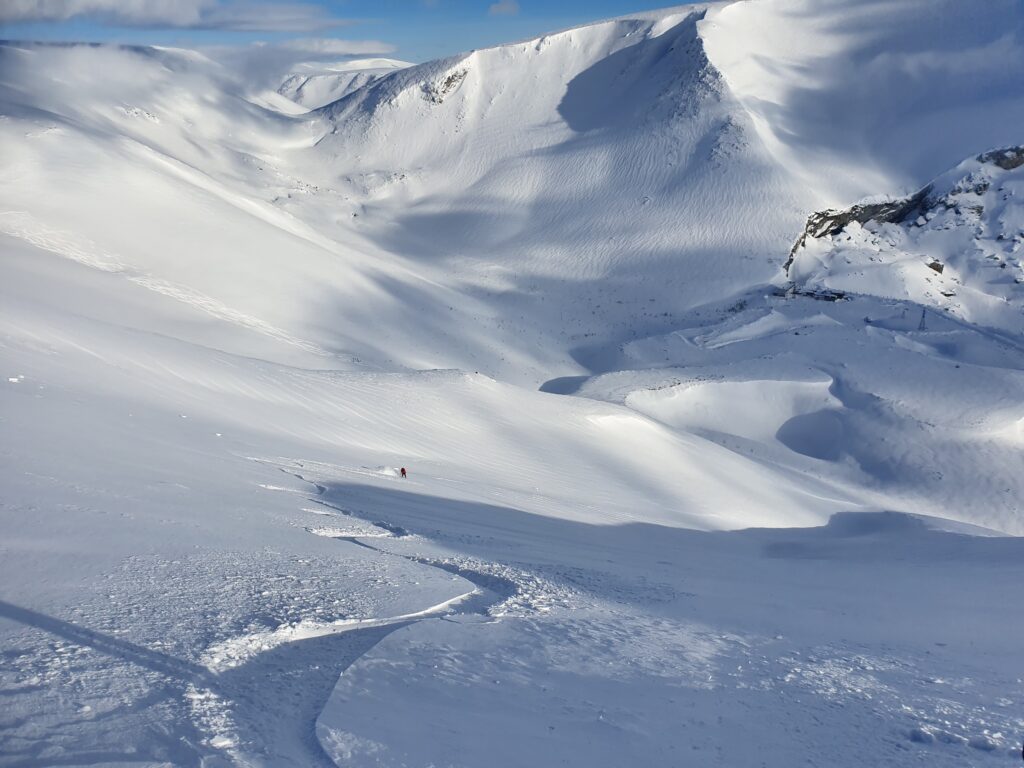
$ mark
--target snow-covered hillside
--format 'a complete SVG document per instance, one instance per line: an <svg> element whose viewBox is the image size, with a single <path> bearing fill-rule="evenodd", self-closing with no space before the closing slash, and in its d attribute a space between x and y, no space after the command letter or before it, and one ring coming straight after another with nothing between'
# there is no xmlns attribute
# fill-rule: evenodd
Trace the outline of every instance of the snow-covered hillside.
<svg viewBox="0 0 1024 768"><path fill-rule="evenodd" d="M816 202L762 146L747 115L708 60L697 28L705 9L689 8L605 22L405 69L324 109L332 131L307 155L318 164L328 157L326 185L341 185L360 201L355 226L387 249L416 260L418 266L482 304L478 319L514 365L477 351L474 364L503 376L539 383L554 375L583 374L606 347L674 325L678 311L713 298L724 298L775 276L795 227Z"/></svg>
<svg viewBox="0 0 1024 768"><path fill-rule="evenodd" d="M279 93L307 109L317 109L338 100L351 93L398 69L410 66L408 62L384 58L348 60L334 64L302 63L293 67L294 71L287 76L278 89Z"/></svg>
<svg viewBox="0 0 1024 768"><path fill-rule="evenodd" d="M747 0L642 13L411 67L388 59L298 72L275 92L204 53L163 48L15 43L0 45L0 418L4 432L0 505L0 765L844 765L990 766L1020 750L1019 591L1024 579L1024 274L1020 127L1024 122L1024 10L1013 0L974 5L948 0Z"/></svg>

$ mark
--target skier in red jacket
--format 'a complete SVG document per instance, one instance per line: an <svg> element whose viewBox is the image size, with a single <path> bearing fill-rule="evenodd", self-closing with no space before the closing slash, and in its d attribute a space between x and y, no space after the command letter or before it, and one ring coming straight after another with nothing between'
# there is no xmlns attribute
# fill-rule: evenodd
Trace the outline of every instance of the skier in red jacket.
<svg viewBox="0 0 1024 768"><path fill-rule="evenodd" d="M401 478L407 478L407 471L405 467L401 467L400 470L400 474Z"/></svg>

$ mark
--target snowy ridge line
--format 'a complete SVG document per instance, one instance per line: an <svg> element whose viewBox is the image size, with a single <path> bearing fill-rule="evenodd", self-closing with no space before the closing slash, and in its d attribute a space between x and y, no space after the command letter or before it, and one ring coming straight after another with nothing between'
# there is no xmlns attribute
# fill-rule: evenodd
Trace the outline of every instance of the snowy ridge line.
<svg viewBox="0 0 1024 768"><path fill-rule="evenodd" d="M125 264L108 252L100 251L93 243L75 238L67 233L46 226L26 211L2 211L0 215L0 233L21 239L38 248L99 271L122 276L132 283L198 309L217 319L241 326L322 357L336 357L333 353L312 342L298 338L264 321L228 306L213 298L191 288L144 274Z"/></svg>
<svg viewBox="0 0 1024 768"><path fill-rule="evenodd" d="M426 96L438 96L437 105L451 92L458 89L467 73L467 67L482 54L488 54L525 47L540 50L554 41L598 28L629 25L625 38L645 30L648 37L656 37L687 20L702 20L711 8L730 4L737 0L721 0L690 5L674 6L655 10L637 12L563 28L533 36L464 51L442 58L424 62L397 69L347 92L339 98L309 111L332 119L345 114L348 106L379 95L386 88L395 88L373 103L375 109L382 104L392 104L399 95L407 91L419 90ZM447 88L431 92L431 87L439 77L452 78ZM332 133L328 132L318 140L318 144ZM399 78L406 79L396 86Z"/></svg>
<svg viewBox="0 0 1024 768"><path fill-rule="evenodd" d="M413 66L410 62L386 58L368 58L349 61L339 65L319 65L315 63L306 63L298 65L293 73L286 76L283 82L277 87L276 92L308 111L314 110L338 100L353 91L366 86L402 68Z"/></svg>

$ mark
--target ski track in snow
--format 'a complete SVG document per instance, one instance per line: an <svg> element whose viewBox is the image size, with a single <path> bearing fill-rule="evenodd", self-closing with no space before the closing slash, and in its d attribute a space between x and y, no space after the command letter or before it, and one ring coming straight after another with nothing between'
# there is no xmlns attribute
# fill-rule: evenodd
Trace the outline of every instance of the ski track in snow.
<svg viewBox="0 0 1024 768"><path fill-rule="evenodd" d="M210 671L189 684L185 695L196 730L202 734L204 743L241 765L270 763L283 758L300 765L334 765L311 737L328 685L393 631L421 620L451 616L502 616L513 606L521 616L524 604L515 570L477 562L476 568L464 561L442 560L413 555L397 555L370 544L365 540L408 535L403 531L380 521L360 525L361 530L326 527L307 529L312 535L326 536L369 549L385 558L398 557L460 577L474 585L473 589L435 605L398 616L342 620L326 623L304 621L263 632L232 637L206 649L200 661ZM309 499L348 517L351 513L317 497ZM326 489L285 467L281 470L311 484L322 494ZM284 752L276 741L303 749L305 753Z"/></svg>
<svg viewBox="0 0 1024 768"><path fill-rule="evenodd" d="M320 622L305 619L270 630L231 637L207 648L196 663L182 662L157 650L150 650L3 603L2 614L50 632L58 638L50 672L42 671L27 680L29 685L41 684L46 676L57 674L67 655L110 654L148 671L143 677L152 688L150 697L141 697L137 705L143 711L166 697L165 716L187 718L191 725L176 723L177 732L196 734L182 744L164 744L175 765L204 764L331 766L313 733L320 711L343 672L393 631L419 621L450 616L486 616L494 607L514 603L518 588L505 568L500 575L459 563L411 555L396 555L368 544L365 540L406 534L398 529L353 518L361 530L310 530L311 535L327 536L372 550L381 558L400 558L465 579L473 588L437 604L399 615ZM60 760L53 752L48 759L45 749L25 761L0 761L10 766ZM117 760L118 755L79 755L96 761ZM347 513L317 498L311 499L343 515ZM291 490L266 484L267 490ZM178 713L177 698L186 708Z"/></svg>

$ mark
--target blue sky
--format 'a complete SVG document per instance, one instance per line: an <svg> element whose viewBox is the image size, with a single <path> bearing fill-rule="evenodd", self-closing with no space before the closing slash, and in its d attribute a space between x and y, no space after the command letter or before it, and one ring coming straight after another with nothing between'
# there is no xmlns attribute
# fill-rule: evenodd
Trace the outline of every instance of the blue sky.
<svg viewBox="0 0 1024 768"><path fill-rule="evenodd" d="M559 0L555 2L537 0L315 0L307 2L283 2L279 0L0 0L0 38L25 40L100 41L196 47L308 38L359 41L350 46L355 54L379 53L411 61L422 61L462 51L511 41L595 20L673 4L671 0ZM338 51L347 50L344 43L335 44Z"/></svg>

